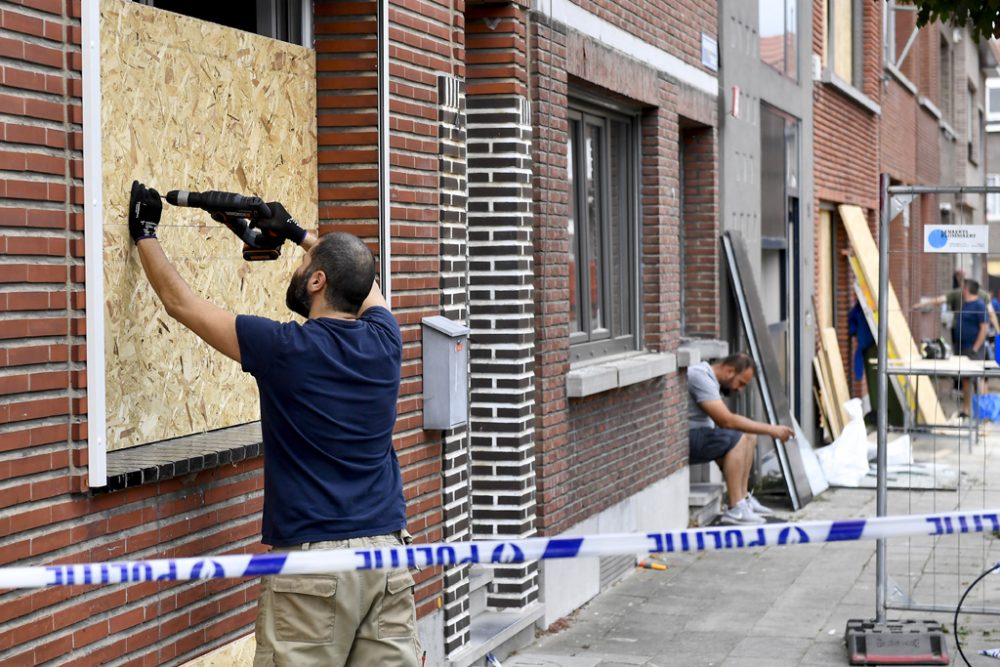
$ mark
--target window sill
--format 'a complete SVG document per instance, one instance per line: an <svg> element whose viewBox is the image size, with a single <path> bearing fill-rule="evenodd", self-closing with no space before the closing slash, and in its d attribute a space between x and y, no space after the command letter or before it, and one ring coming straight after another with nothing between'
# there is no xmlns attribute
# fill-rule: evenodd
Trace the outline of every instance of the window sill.
<svg viewBox="0 0 1000 667"><path fill-rule="evenodd" d="M944 120L942 119L939 123L940 128L945 135L948 140L953 142L957 141L957 134L952 126Z"/></svg>
<svg viewBox="0 0 1000 667"><path fill-rule="evenodd" d="M914 95L918 95L918 87L911 81L892 63L886 63L885 68L896 80Z"/></svg>
<svg viewBox="0 0 1000 667"><path fill-rule="evenodd" d="M107 485L90 489L95 492L110 492L167 480L261 456L263 451L260 421L248 424L112 451L107 453Z"/></svg>
<svg viewBox="0 0 1000 667"><path fill-rule="evenodd" d="M932 101L927 97L919 94L918 99L920 106L926 110L940 122L941 122L943 118L942 113Z"/></svg>
<svg viewBox="0 0 1000 667"><path fill-rule="evenodd" d="M835 89L839 92L875 115L881 115L881 107L857 88L837 76L829 70L823 70L820 80L825 84Z"/></svg>
<svg viewBox="0 0 1000 667"><path fill-rule="evenodd" d="M589 362L585 365L573 365L566 376L567 395L571 398L580 398L597 394L664 376L676 371L678 367L676 354L637 352L615 357L608 357L595 362Z"/></svg>
<svg viewBox="0 0 1000 667"><path fill-rule="evenodd" d="M678 368L687 368L702 361L725 358L729 353L729 346L726 341L714 339L682 339L682 343L678 348Z"/></svg>

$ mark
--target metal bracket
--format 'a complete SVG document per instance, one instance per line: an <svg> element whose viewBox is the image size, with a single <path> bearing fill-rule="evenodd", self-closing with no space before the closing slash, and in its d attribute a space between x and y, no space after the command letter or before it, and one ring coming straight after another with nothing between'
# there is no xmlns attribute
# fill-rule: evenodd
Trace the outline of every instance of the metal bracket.
<svg viewBox="0 0 1000 667"><path fill-rule="evenodd" d="M890 220L892 220L901 213L904 209L910 205L915 197L915 195L909 194L899 194L891 196L890 200Z"/></svg>

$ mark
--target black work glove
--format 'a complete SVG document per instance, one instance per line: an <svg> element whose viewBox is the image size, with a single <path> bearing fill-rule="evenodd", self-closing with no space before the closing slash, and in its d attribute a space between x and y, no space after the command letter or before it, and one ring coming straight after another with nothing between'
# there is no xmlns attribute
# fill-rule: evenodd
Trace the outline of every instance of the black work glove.
<svg viewBox="0 0 1000 667"><path fill-rule="evenodd" d="M284 239L290 240L298 246L305 239L307 232L294 219L279 202L268 202L267 205L272 215L268 218L260 218L253 222L253 226Z"/></svg>
<svg viewBox="0 0 1000 667"><path fill-rule="evenodd" d="M156 238L156 230L160 220L162 211L162 204L160 195L154 188L148 188L138 181L133 181L128 215L129 223L129 232L133 242L138 243L139 239Z"/></svg>

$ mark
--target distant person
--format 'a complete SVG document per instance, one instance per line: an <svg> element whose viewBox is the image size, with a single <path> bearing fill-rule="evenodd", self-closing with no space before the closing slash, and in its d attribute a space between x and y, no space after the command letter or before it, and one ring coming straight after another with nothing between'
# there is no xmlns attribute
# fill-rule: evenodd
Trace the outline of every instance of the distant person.
<svg viewBox="0 0 1000 667"><path fill-rule="evenodd" d="M952 329L952 337L954 337L955 316L962 310L964 299L963 292L965 280L963 269L957 269L953 275L953 289L945 293L929 299L923 299L915 304L912 308L925 312L934 306L943 304L947 307L942 320ZM986 306L988 321L995 330L1000 331L1000 323L997 318L997 308L992 302L996 300L990 297L989 292L980 288L976 294L979 299L983 301Z"/></svg>
<svg viewBox="0 0 1000 667"><path fill-rule="evenodd" d="M703 361L688 368L690 463L695 464L716 462L721 470L726 484L728 506L721 518L722 523L736 525L757 525L766 523L765 517L774 511L760 503L748 490L749 478L756 446L756 434L766 435L786 441L794 434L791 427L758 422L731 412L721 397L739 393L753 378L756 368L754 361L748 354L738 352L712 364Z"/></svg>
<svg viewBox="0 0 1000 667"><path fill-rule="evenodd" d="M961 309L956 316L952 336L954 349L961 355L974 360L984 360L986 351L985 343L988 331L988 319L986 305L979 297L979 282L968 278L963 285L963 301ZM971 412L971 382L966 377L962 382L963 408L959 415L966 418Z"/></svg>
<svg viewBox="0 0 1000 667"><path fill-rule="evenodd" d="M877 366L878 350L876 338L871 329L863 309L859 301L855 302L848 314L848 336L855 339L855 347L852 366L854 379L859 381L863 379L866 381L871 411L865 417L866 424L871 426L876 423L879 402ZM891 391L887 394L888 424L900 428L903 424L903 411L895 392Z"/></svg>

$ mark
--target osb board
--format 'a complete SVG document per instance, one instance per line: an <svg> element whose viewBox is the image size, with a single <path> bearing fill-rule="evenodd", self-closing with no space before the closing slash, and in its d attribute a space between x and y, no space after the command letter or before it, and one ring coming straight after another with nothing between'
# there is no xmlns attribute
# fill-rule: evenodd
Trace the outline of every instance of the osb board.
<svg viewBox="0 0 1000 667"><path fill-rule="evenodd" d="M256 644L255 637L252 633L227 644L211 652L184 664L183 667L251 667L254 659Z"/></svg>
<svg viewBox="0 0 1000 667"><path fill-rule="evenodd" d="M315 58L311 50L122 0L101 0L101 83L104 216L105 332L108 444L113 449L259 420L257 394L253 379L241 371L239 365L215 351L168 316L150 288L128 235L126 211L131 181L136 178L164 193L172 189L232 191L280 201L307 227L314 227L317 214ZM229 311L289 319L283 293L302 251L286 243L279 261L247 263L241 257L242 242L202 211L165 205L158 238L180 273L196 292Z"/></svg>
<svg viewBox="0 0 1000 667"><path fill-rule="evenodd" d="M836 330L831 327L821 329L821 348L827 360L827 365L829 369L828 384L832 391L832 398L842 428L848 423L849 418L843 406L850 398L850 392L847 381L844 364L841 354Z"/></svg>
<svg viewBox="0 0 1000 667"><path fill-rule="evenodd" d="M828 432L830 442L840 435L840 431L839 425L835 423L836 416L833 410L832 404L830 400L829 393L821 366L819 356L815 356L812 361L814 372L814 378L815 382L814 393L817 403L820 407L824 430Z"/></svg>
<svg viewBox="0 0 1000 667"><path fill-rule="evenodd" d="M873 314L877 317L879 254L862 210L858 206L840 205L839 212L854 252L855 261L851 263L858 278L873 298ZM908 362L921 359L922 355L914 341L907 322L902 313L898 300L890 282L888 292L888 357ZM933 384L928 376L914 376L913 392L920 418L924 424L936 424L945 423L945 418Z"/></svg>

